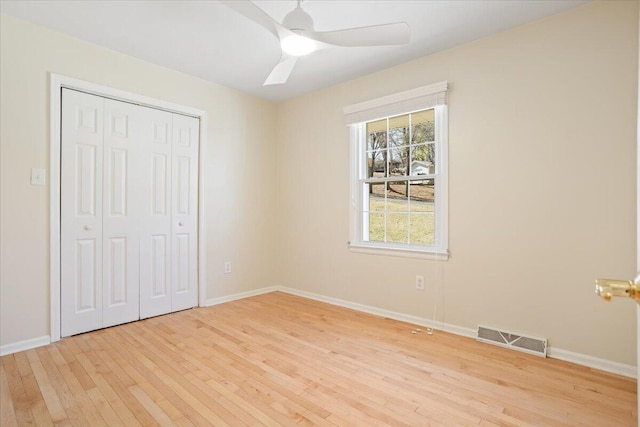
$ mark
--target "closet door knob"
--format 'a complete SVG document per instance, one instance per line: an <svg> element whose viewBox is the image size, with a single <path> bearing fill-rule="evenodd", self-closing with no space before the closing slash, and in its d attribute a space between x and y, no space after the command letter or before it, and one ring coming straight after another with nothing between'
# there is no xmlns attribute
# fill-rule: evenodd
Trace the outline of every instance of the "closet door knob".
<svg viewBox="0 0 640 427"><path fill-rule="evenodd" d="M85 231L86 229L87 231L92 229L92 226L90 225L86 225L83 227Z"/></svg>
<svg viewBox="0 0 640 427"><path fill-rule="evenodd" d="M178 222L178 226L182 227L183 226L183 222Z"/></svg>

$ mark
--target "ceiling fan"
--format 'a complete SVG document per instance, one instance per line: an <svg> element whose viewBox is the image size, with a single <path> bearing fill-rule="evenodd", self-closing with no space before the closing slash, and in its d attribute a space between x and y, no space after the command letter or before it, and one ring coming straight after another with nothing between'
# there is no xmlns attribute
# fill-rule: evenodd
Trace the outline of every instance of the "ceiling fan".
<svg viewBox="0 0 640 427"><path fill-rule="evenodd" d="M279 39L282 51L280 60L266 79L264 85L282 84L286 82L298 58L319 50L335 47L358 47L408 44L410 36L408 24L403 22L377 25L332 31L320 32L314 31L314 25L312 17L301 8L301 0L297 0L297 7L286 15L281 25L260 8L248 0L224 0L222 3L268 30Z"/></svg>

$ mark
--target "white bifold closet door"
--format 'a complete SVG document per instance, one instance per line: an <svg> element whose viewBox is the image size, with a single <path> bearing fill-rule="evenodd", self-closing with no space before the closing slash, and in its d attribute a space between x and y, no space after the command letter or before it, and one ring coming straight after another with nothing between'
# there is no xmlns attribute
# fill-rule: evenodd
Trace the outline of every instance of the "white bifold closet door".
<svg viewBox="0 0 640 427"><path fill-rule="evenodd" d="M63 89L62 103L61 202L61 335L66 336L197 306L197 194L199 123L198 119L75 91Z"/></svg>
<svg viewBox="0 0 640 427"><path fill-rule="evenodd" d="M193 307L197 300L197 213L198 201L197 182L199 138L198 119L151 109L143 109L144 122L150 124L141 131L140 140L144 160L141 164L142 180L147 191L141 197L145 220L140 226L141 263L140 317L144 318Z"/></svg>
<svg viewBox="0 0 640 427"><path fill-rule="evenodd" d="M142 112L146 122L151 123L141 134L140 142L144 160L141 165L141 185L149 190L141 195L140 201L146 212L146 220L140 224L140 296L141 300L140 317L145 318L171 312L171 274L172 270L171 241L171 194L172 182L171 178L172 150L172 113L156 110L146 109Z"/></svg>

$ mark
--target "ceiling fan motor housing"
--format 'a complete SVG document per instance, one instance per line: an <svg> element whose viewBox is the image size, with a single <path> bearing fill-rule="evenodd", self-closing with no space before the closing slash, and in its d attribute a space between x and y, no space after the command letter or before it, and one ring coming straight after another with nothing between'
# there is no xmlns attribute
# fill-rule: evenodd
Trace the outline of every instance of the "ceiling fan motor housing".
<svg viewBox="0 0 640 427"><path fill-rule="evenodd" d="M287 14L283 20L282 25L286 28L294 32L298 33L302 33L314 30L314 25L312 17L307 13L298 5L296 8Z"/></svg>

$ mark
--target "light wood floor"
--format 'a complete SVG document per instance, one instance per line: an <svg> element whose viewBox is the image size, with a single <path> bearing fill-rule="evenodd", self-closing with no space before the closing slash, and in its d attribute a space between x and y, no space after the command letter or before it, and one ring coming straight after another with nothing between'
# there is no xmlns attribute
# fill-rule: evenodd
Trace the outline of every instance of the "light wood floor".
<svg viewBox="0 0 640 427"><path fill-rule="evenodd" d="M281 293L273 293L212 307L194 309L64 339L52 345L3 357L0 380L1 426L69 424L74 426L195 425L306 425L349 426L574 425L611 426L636 425L636 381L551 359L544 359L480 343L473 340L436 331L434 335L410 334L414 326Z"/></svg>

